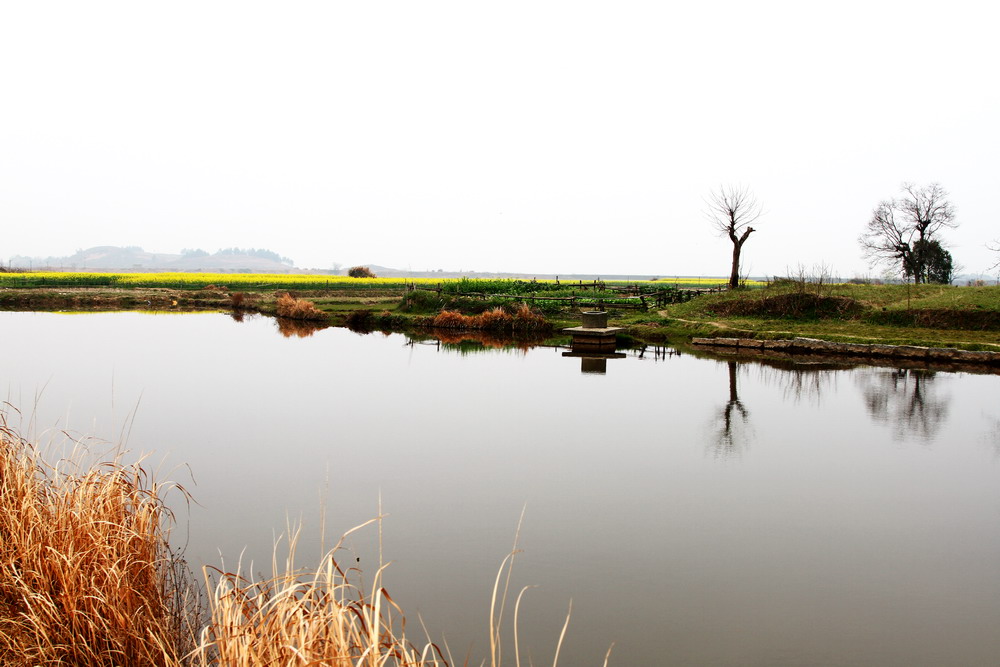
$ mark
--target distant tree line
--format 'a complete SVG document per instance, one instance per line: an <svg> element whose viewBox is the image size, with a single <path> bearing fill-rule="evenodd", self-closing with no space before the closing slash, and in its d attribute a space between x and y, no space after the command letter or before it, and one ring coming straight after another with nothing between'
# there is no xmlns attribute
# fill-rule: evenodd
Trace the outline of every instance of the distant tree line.
<svg viewBox="0 0 1000 667"><path fill-rule="evenodd" d="M273 251L266 249L249 248L245 249L235 247L218 249L215 255L232 256L250 256L269 260L293 266L295 261L287 257L284 257ZM211 255L203 249L190 249L186 248L181 250L181 254L186 257L207 257Z"/></svg>

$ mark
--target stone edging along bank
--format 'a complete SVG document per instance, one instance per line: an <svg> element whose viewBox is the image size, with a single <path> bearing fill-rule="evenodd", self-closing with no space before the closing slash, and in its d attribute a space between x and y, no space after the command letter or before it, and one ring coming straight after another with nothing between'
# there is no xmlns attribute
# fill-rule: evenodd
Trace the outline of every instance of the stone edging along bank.
<svg viewBox="0 0 1000 667"><path fill-rule="evenodd" d="M771 340L728 338L695 338L691 340L692 345L731 348L748 351L771 351L783 353L798 353L847 356L864 358L972 364L1000 366L1000 352L982 351L969 351L952 348L938 348L903 345L838 343L815 339L798 337L793 339Z"/></svg>

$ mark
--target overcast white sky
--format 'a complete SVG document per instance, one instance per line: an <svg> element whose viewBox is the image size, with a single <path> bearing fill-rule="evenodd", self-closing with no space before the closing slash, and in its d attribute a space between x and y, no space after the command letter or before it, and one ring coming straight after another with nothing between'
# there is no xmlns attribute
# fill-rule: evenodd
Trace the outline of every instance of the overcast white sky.
<svg viewBox="0 0 1000 667"><path fill-rule="evenodd" d="M292 258L300 268L373 263L401 268L559 273L726 275L731 243L714 235L704 218L705 196L722 182L750 186L768 210L745 247L745 267L754 275L782 274L791 266L825 264L846 277L870 272L855 242L877 201L896 195L902 181L939 182L950 192L961 227L944 236L965 271L982 271L997 259L984 245L1000 236L1000 111L998 11L986 2L766 2L336 1L59 2L6 0L0 8L0 257L63 255L93 245L137 245L158 253L188 248L263 247Z"/></svg>

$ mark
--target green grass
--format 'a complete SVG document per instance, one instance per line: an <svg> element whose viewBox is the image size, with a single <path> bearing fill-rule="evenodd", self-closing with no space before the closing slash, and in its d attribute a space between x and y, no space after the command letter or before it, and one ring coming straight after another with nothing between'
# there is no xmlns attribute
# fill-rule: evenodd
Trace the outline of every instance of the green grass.
<svg viewBox="0 0 1000 667"><path fill-rule="evenodd" d="M934 285L829 285L819 286L798 284L766 287L758 290L742 290L700 297L690 302L668 306L660 311L661 320L652 324L693 335L736 335L770 338L804 336L842 342L875 342L975 349L1000 349L1000 327L993 323L1000 319L1000 287L965 287ZM841 316L823 316L822 309L776 316L774 305L792 301L800 294L811 295L817 303L834 303L849 306L852 311Z"/></svg>

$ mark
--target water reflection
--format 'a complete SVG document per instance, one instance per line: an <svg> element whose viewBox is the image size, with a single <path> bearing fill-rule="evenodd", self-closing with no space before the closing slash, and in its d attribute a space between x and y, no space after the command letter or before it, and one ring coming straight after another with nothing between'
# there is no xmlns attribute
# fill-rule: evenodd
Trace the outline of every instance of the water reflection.
<svg viewBox="0 0 1000 667"><path fill-rule="evenodd" d="M933 439L949 415L950 396L940 394L937 372L903 368L887 370L881 369L857 376L868 413L878 422L890 424L894 427L894 436L898 439L908 436L916 436L924 440Z"/></svg>
<svg viewBox="0 0 1000 667"><path fill-rule="evenodd" d="M485 630L497 560L511 548L510 527L528 504L516 584L543 585L521 609L521 644L537 652L556 643L569 597L575 610L558 664L599 664L611 641L613 665L877 665L993 664L1000 653L999 485L1000 416L995 405L998 376L912 373L861 366L703 358L663 347L629 350L596 384L560 355L566 347L523 350L467 333L424 342L330 329L308 340L282 340L268 319L248 315L243 325L217 313L168 318L129 314L77 317L0 313L10 354L0 360L9 399L27 409L42 386L37 423L116 439L122 406L143 400L128 441L133 449L168 454L169 479L197 478L187 531L193 564L218 564L219 555L267 564L289 517L303 516L310 536L299 554L319 553L324 524L332 535L370 518L380 496L389 514L384 551L393 564L387 585L402 608L419 614L436 640L445 631L457 655L488 656ZM378 540L360 536L350 546L364 563L377 562ZM932 440L922 440L907 429L931 412L939 404ZM907 431L903 441L923 446L896 446L883 423ZM248 420L247 405L268 405L268 413ZM874 412L865 391L882 395ZM331 394L330 377L347 389Z"/></svg>
<svg viewBox="0 0 1000 667"><path fill-rule="evenodd" d="M678 357L682 356L682 352L675 348L662 345L655 345L641 344L633 349L634 356L639 359L651 359L655 361L665 360L671 357ZM651 351L653 356L648 356Z"/></svg>
<svg viewBox="0 0 1000 667"><path fill-rule="evenodd" d="M542 346L543 339L532 337L504 337L481 331L455 331L443 330L434 330L432 336L407 334L406 345L426 345L434 347L440 351L453 352L463 355L502 351L511 351L526 353L533 348Z"/></svg>
<svg viewBox="0 0 1000 667"><path fill-rule="evenodd" d="M853 367L841 364L822 364L816 363L804 364L783 360L762 360L756 364L761 381L767 385L776 385L782 388L783 399L798 403L806 398L818 405L821 401L824 391L836 391L836 378L838 374L853 369Z"/></svg>
<svg viewBox="0 0 1000 667"><path fill-rule="evenodd" d="M1000 458L1000 419L992 418L992 427L989 434L986 436L988 441L992 446L995 458Z"/></svg>
<svg viewBox="0 0 1000 667"><path fill-rule="evenodd" d="M742 364L735 361L727 361L728 373L729 396L717 420L719 424L714 442L715 456L719 458L727 459L739 456L749 443L752 433L749 423L749 412L739 397L739 376Z"/></svg>
<svg viewBox="0 0 1000 667"><path fill-rule="evenodd" d="M297 337L298 338L305 338L311 336L318 331L328 328L328 324L311 321L279 317L275 319L278 331L283 336L287 338Z"/></svg>

